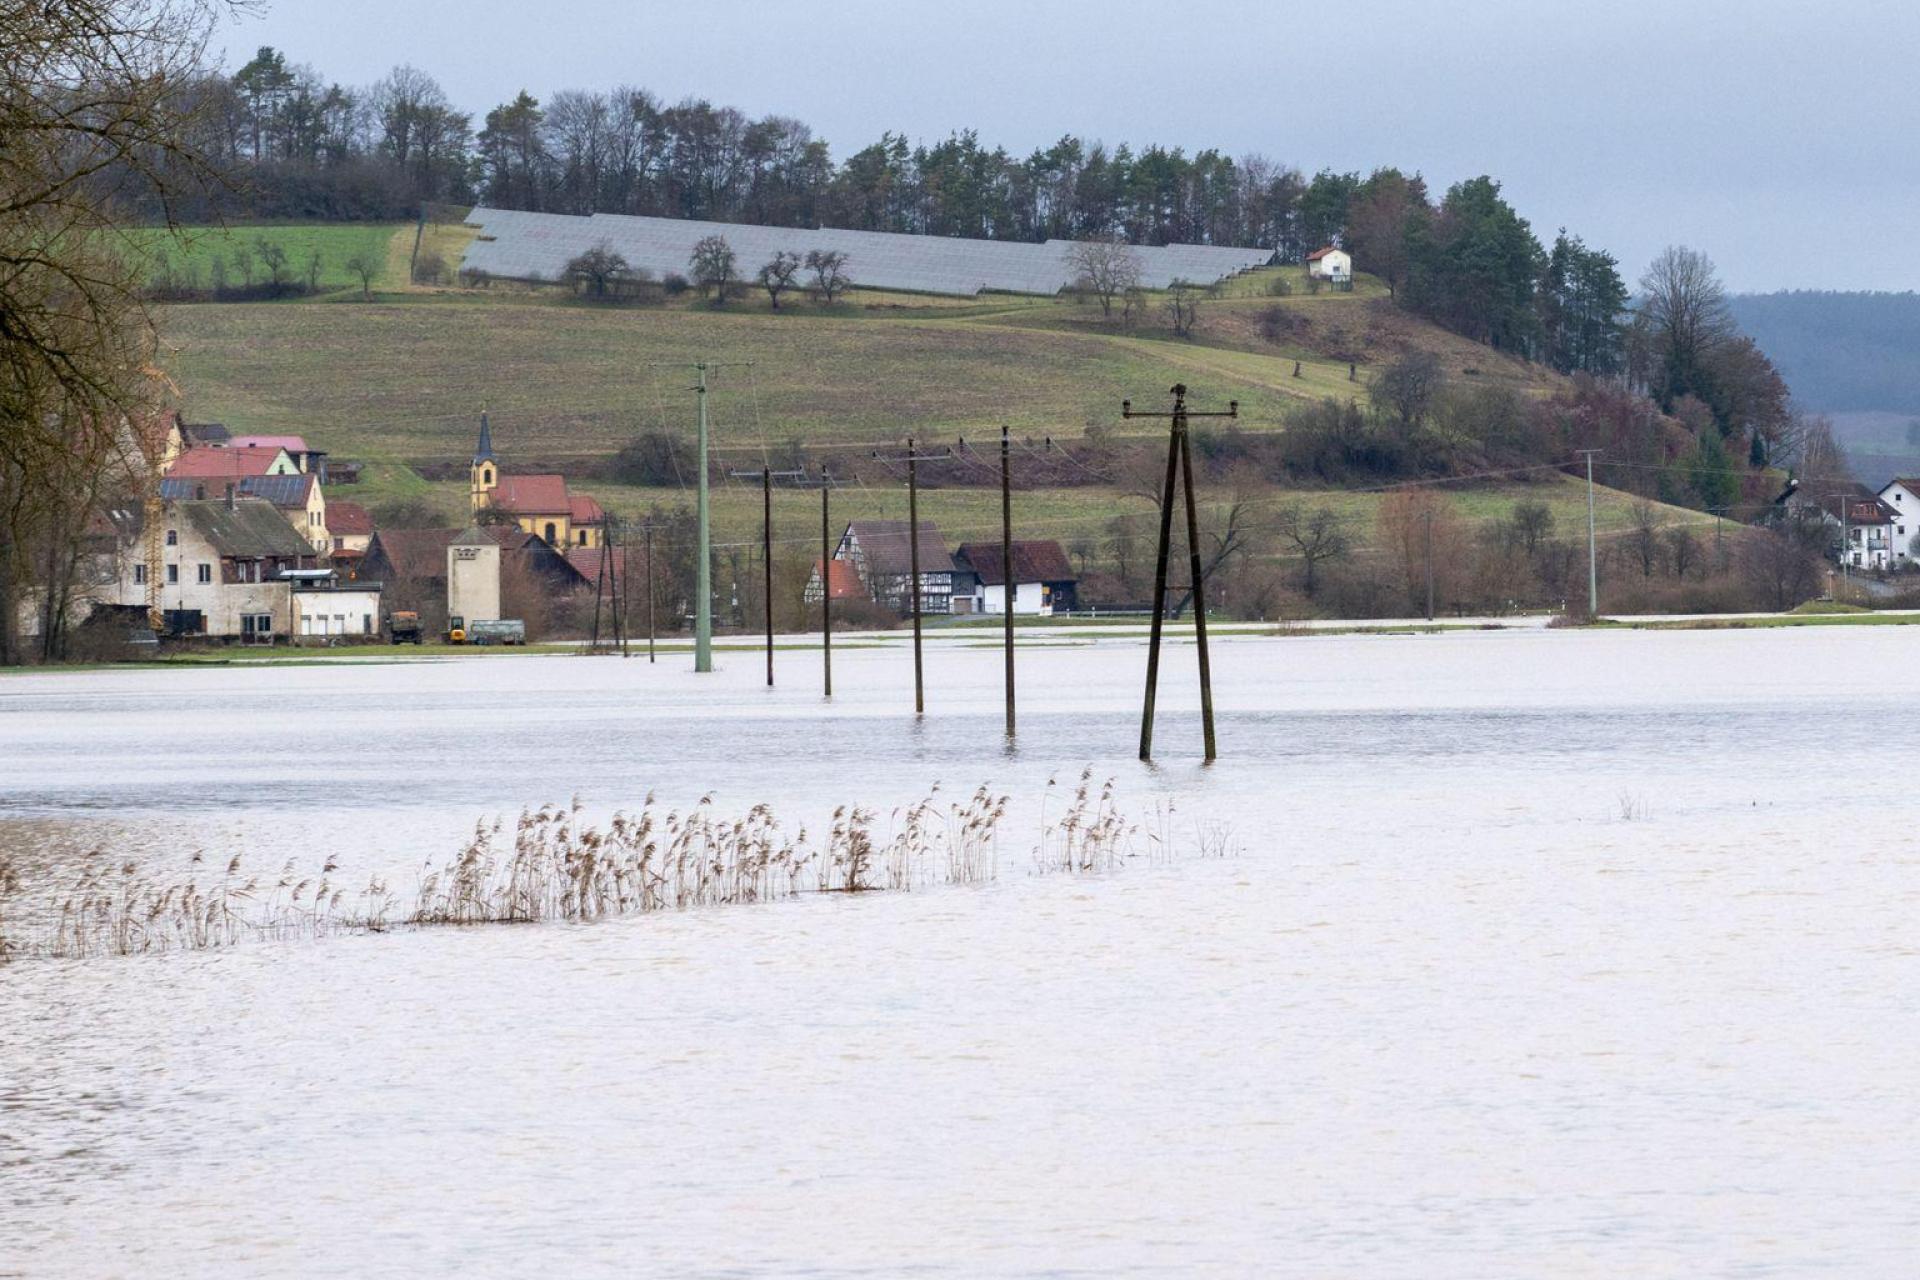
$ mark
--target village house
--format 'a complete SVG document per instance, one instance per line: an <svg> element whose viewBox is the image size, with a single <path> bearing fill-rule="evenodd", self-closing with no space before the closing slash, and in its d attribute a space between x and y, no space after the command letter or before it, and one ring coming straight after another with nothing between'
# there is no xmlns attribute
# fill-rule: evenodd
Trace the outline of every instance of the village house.
<svg viewBox="0 0 1920 1280"><path fill-rule="evenodd" d="M1817 520L1830 531L1829 554L1834 561L1850 569L1886 572L1896 567L1895 546L1902 535L1896 530L1912 528L1912 519L1862 486L1855 486L1855 491L1844 494L1797 494L1786 504L1799 518Z"/></svg>
<svg viewBox="0 0 1920 1280"><path fill-rule="evenodd" d="M340 638L361 639L380 636L382 626L382 584L374 580L342 581L332 571L299 573L290 581L294 627L293 634L296 642L331 642Z"/></svg>
<svg viewBox="0 0 1920 1280"><path fill-rule="evenodd" d="M1076 578L1064 549L1054 540L1016 541L1011 544L1012 569L1009 573L999 542L963 544L954 555L956 611L1000 615L1009 608L1009 582L1011 586L1011 610L1015 615L1042 616L1067 613L1075 607ZM969 601L966 608L959 607L962 599Z"/></svg>
<svg viewBox="0 0 1920 1280"><path fill-rule="evenodd" d="M325 527L331 539L329 557L335 564L350 570L365 553L374 531L372 516L361 504L340 500L335 500L328 503L325 510Z"/></svg>
<svg viewBox="0 0 1920 1280"><path fill-rule="evenodd" d="M1337 286L1350 286L1352 277L1352 257L1340 247L1330 245L1307 254L1305 260L1310 278L1328 282Z"/></svg>
<svg viewBox="0 0 1920 1280"><path fill-rule="evenodd" d="M566 477L556 474L511 475L502 473L492 446L488 416L483 412L470 471L470 503L475 514L491 508L513 518L522 530L540 537L564 553L572 547L599 547L604 543L605 513L596 500L583 494L571 494Z"/></svg>
<svg viewBox="0 0 1920 1280"><path fill-rule="evenodd" d="M168 500L207 500L224 497L228 487L238 496L257 498L270 502L311 545L317 554L329 554L332 544L328 521L328 508L318 476L306 473L243 476L231 478L216 477L168 478L161 481L161 497Z"/></svg>
<svg viewBox="0 0 1920 1280"><path fill-rule="evenodd" d="M910 539L907 521L876 520L849 522L833 555L833 560L850 562L866 595L878 604L902 614L910 613L913 578L912 559L917 544L922 614L949 614L954 612L954 564L936 525L925 520L918 524L917 537Z"/></svg>
<svg viewBox="0 0 1920 1280"><path fill-rule="evenodd" d="M1879 501L1894 511L1894 525L1892 537L1892 564L1897 570L1920 562L1916 549L1920 544L1920 478L1895 478L1882 487L1878 495Z"/></svg>
<svg viewBox="0 0 1920 1280"><path fill-rule="evenodd" d="M272 505L261 498L230 498L163 502L160 580L157 601L170 633L263 642L293 633L292 587L284 573L317 568L317 554ZM149 599L144 510L139 504L131 504L112 513L117 530L114 605L145 606Z"/></svg>

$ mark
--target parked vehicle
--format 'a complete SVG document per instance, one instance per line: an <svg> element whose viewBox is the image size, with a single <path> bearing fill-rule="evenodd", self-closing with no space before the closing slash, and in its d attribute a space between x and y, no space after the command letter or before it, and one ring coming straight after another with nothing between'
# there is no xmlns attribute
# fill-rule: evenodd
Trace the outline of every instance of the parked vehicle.
<svg viewBox="0 0 1920 1280"><path fill-rule="evenodd" d="M388 631L391 644L396 645L407 643L418 645L422 643L422 633L419 615L416 611L395 611L388 614Z"/></svg>
<svg viewBox="0 0 1920 1280"><path fill-rule="evenodd" d="M524 645L526 641L524 621L516 619L499 620L476 620L467 627L467 637L469 642L476 645Z"/></svg>

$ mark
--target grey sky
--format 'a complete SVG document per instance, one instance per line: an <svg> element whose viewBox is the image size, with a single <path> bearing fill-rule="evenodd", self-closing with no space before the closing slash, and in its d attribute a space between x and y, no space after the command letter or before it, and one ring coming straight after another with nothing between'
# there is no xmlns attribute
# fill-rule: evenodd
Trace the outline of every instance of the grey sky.
<svg viewBox="0 0 1920 1280"><path fill-rule="evenodd" d="M1732 288L1920 288L1920 243L1910 234L1920 193L1912 131L1920 115L1920 82L1910 66L1920 43L1920 6L1864 0L1627 0L1613 3L1494 0L1366 0L1338 5L1172 0L1065 4L1031 0L806 0L686 0L673 4L582 0L272 0L269 12L228 32L230 64L269 43L334 80L366 84L400 61L426 68L475 119L523 87L542 99L555 89L640 83L671 101L688 95L807 121L841 158L890 129L927 141L966 127L1020 155L1069 131L1089 139L1259 152L1309 171L1394 165L1422 171L1436 191L1459 178L1491 172L1544 240L1560 225L1617 254L1631 279L1665 243L1706 249Z"/></svg>

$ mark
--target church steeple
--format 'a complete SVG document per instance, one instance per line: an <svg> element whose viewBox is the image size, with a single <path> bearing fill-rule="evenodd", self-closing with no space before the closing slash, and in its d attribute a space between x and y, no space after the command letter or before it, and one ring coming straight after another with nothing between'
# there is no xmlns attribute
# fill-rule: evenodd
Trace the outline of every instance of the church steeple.
<svg viewBox="0 0 1920 1280"><path fill-rule="evenodd" d="M476 512L490 505L490 494L498 484L498 466L492 447L488 414L483 410L481 414L478 440L470 468L470 493L471 507Z"/></svg>
<svg viewBox="0 0 1920 1280"><path fill-rule="evenodd" d="M491 441L488 413L484 409L481 414L478 440L472 463L477 466L483 461L492 461L494 457Z"/></svg>

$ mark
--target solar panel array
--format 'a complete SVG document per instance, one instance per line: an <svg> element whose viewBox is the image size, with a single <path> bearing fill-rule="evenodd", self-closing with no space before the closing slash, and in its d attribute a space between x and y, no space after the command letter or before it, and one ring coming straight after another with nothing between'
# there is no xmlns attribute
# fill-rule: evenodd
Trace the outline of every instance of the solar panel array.
<svg viewBox="0 0 1920 1280"><path fill-rule="evenodd" d="M462 269L508 279L556 282L564 278L568 262L604 243L633 267L659 280L670 274L689 275L694 245L710 236L722 236L733 250L740 275L748 280L780 251L804 256L811 250L833 250L847 255L846 275L863 288L970 296L983 291L1052 295L1072 285L1079 274L1069 260L1074 241L1049 240L1042 244L832 229L790 228L606 214L579 216L522 212L479 207L466 220L480 232L463 256ZM1206 285L1271 262L1273 250L1172 244L1133 247L1145 288L1164 288L1179 279Z"/></svg>

